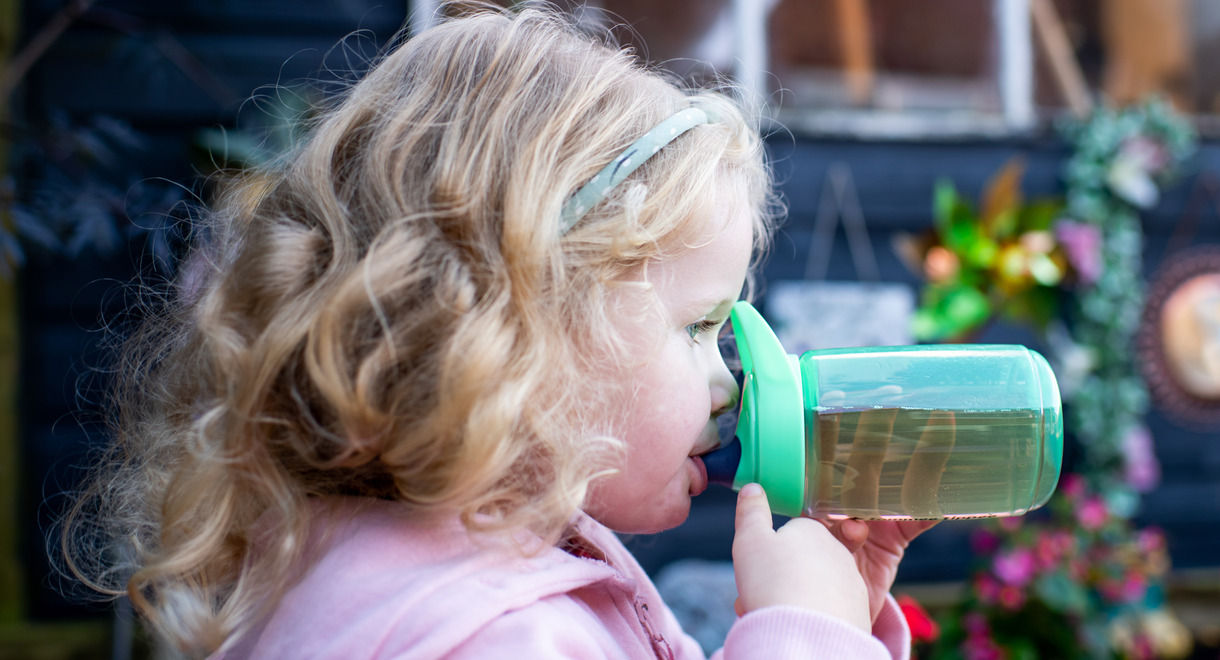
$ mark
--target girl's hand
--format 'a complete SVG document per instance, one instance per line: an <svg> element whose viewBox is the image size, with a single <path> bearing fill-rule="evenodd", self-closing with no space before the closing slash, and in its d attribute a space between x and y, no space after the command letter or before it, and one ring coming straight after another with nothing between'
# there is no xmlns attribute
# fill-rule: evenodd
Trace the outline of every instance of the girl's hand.
<svg viewBox="0 0 1220 660"><path fill-rule="evenodd" d="M862 534L853 527L839 532L849 532L853 543L859 539L854 556L851 546L837 538L825 524L808 518L793 518L776 531L773 527L771 513L765 493L758 484L748 484L739 493L736 516L736 529L732 551L738 594L736 609L739 615L771 605L789 605L822 612L845 620L865 632L871 634L870 600L875 584L867 584L862 575L884 577L889 562L877 553L887 545L885 534L875 534L873 549L868 549L870 573L864 573L859 557L864 553L870 536L866 528ZM888 578L891 582L897 565L896 557Z"/></svg>
<svg viewBox="0 0 1220 660"><path fill-rule="evenodd" d="M920 534L936 524L936 520L878 521L865 521L850 519L824 522L832 533L852 555L866 586L868 594L870 622L875 621L880 612L896 576L899 564L909 543Z"/></svg>

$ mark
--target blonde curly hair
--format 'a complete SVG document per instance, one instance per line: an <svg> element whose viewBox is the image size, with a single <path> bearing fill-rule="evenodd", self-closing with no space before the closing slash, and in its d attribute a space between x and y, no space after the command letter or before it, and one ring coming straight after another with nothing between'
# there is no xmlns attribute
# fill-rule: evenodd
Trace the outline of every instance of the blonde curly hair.
<svg viewBox="0 0 1220 660"><path fill-rule="evenodd" d="M188 654L212 652L265 614L296 576L311 525L310 498L341 493L395 500L411 511L452 511L470 527L526 527L553 543L583 502L589 482L615 467L621 449L597 413L610 394L597 375L623 356L605 304L611 289L649 262L681 247L703 205L729 176L746 184L760 250L769 234L769 182L757 129L726 94L684 89L635 61L631 53L587 35L552 10L528 9L513 13L483 10L445 21L389 52L320 119L303 145L276 163L234 180L205 217L205 238L186 260L173 294L124 351L115 444L91 491L80 500L63 537L71 567L95 589L127 596L158 631ZM719 119L691 130L658 153L565 235L559 231L560 208L574 191L651 126L694 101Z"/></svg>

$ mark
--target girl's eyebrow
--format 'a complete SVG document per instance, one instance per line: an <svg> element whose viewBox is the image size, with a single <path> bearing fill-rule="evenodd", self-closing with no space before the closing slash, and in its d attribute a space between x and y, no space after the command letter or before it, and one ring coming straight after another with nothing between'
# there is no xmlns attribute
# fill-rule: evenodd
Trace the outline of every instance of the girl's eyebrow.
<svg viewBox="0 0 1220 660"><path fill-rule="evenodd" d="M698 313L700 320L706 320L723 316L727 319L729 311L734 301L713 296L695 299L674 309L676 316L675 320L684 317L683 323L689 322L690 317Z"/></svg>
<svg viewBox="0 0 1220 660"><path fill-rule="evenodd" d="M699 306L700 309L708 309L708 316L718 315L721 313L727 314L728 311L736 301L736 299L718 298L713 297L700 301Z"/></svg>

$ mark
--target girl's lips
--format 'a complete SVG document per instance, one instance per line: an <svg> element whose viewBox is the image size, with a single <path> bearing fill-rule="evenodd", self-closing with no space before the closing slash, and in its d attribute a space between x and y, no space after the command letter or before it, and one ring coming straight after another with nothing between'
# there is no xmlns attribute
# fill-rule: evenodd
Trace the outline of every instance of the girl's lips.
<svg viewBox="0 0 1220 660"><path fill-rule="evenodd" d="M708 479L706 467L701 457L692 455L689 459L693 465L695 472L690 481L689 490L689 495L693 497L699 495L706 490L708 483Z"/></svg>

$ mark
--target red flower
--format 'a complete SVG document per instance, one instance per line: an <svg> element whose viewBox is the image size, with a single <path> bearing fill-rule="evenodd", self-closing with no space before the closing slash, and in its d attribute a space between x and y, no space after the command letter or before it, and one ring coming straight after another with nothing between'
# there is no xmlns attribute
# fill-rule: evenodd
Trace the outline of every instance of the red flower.
<svg viewBox="0 0 1220 660"><path fill-rule="evenodd" d="M901 611L906 619L911 632L913 642L931 642L936 640L940 633L938 624L932 619L924 608L913 598L905 594L897 596L897 601Z"/></svg>

